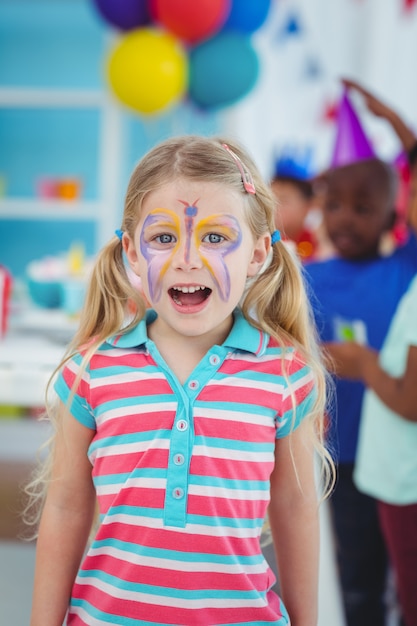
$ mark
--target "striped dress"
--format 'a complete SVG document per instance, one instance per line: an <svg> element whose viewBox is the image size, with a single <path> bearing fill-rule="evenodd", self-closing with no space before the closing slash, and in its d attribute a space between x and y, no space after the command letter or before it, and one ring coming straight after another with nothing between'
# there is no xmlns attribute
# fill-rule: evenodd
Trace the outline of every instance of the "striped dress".
<svg viewBox="0 0 417 626"><path fill-rule="evenodd" d="M66 623L71 626L148 625L211 625L232 624L285 626L290 622L282 601L271 589L276 579L263 556L259 539L269 500L270 477L274 464L274 442L298 425L310 408L316 392L312 372L291 347L285 350L284 359L275 341L249 324L237 311L233 327L223 346L214 345L182 386L166 365L145 329L156 313L149 310L148 318L126 334L119 335L102 345L83 374L71 404L72 415L95 433L89 452L100 511L100 525L79 570L73 589ZM66 364L54 387L62 401L67 402L82 359L79 354Z"/></svg>

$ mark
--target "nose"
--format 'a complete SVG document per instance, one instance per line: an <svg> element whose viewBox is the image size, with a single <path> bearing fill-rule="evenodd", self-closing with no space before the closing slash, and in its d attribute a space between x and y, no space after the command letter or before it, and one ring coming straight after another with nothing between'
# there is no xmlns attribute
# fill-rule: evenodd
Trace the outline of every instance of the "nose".
<svg viewBox="0 0 417 626"><path fill-rule="evenodd" d="M195 269L200 269L203 265L199 252L193 237L187 235L182 237L174 254L173 261L173 265L175 269L179 269L185 271L189 271Z"/></svg>

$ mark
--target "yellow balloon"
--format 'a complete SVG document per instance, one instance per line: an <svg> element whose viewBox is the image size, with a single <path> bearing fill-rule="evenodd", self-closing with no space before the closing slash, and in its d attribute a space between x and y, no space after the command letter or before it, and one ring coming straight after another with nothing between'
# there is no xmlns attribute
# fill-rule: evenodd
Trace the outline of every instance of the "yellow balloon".
<svg viewBox="0 0 417 626"><path fill-rule="evenodd" d="M147 114L161 111L182 97L186 91L188 80L188 57L182 44L172 34L150 28L140 28L128 32L116 45L109 55L107 69L108 80L115 95L126 105L141 113Z"/></svg>

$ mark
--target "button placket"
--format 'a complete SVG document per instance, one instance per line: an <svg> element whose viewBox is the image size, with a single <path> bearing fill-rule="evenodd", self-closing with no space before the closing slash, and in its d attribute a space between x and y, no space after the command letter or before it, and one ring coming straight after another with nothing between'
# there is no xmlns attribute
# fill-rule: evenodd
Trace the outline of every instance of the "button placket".
<svg viewBox="0 0 417 626"><path fill-rule="evenodd" d="M164 521L166 525L177 527L185 527L187 502L189 461L191 455L193 434L192 429L192 408L187 400L187 405L182 407L181 413L177 415L171 434L170 453L167 475L166 494L165 500Z"/></svg>

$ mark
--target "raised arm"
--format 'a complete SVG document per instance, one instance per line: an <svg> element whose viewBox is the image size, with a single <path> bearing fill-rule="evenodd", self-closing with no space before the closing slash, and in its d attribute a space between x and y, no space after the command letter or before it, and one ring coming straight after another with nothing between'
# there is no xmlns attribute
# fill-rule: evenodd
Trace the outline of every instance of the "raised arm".
<svg viewBox="0 0 417 626"><path fill-rule="evenodd" d="M314 454L309 434L310 424L303 423L290 435L276 441L275 466L271 479L271 501L269 509L269 520L275 548L282 599L289 613L292 626L316 626L318 617L318 578L319 556L319 534L318 501L314 475Z"/></svg>
<svg viewBox="0 0 417 626"><path fill-rule="evenodd" d="M82 556L86 546L94 515L96 499L91 474L91 465L87 456L88 447L95 432L82 425L71 416L61 403L60 408L61 420L58 428L54 448L52 478L48 491L40 525L38 538L31 620L31 626L62 626L67 609L71 591Z"/></svg>
<svg viewBox="0 0 417 626"><path fill-rule="evenodd" d="M383 102L357 82L343 77L342 82L348 89L355 90L363 96L367 107L371 113L378 117L384 118L392 127L399 139L403 147L408 153L415 144L417 140L417 136L399 115L396 111Z"/></svg>

